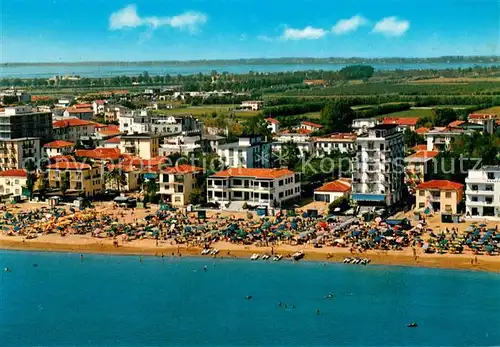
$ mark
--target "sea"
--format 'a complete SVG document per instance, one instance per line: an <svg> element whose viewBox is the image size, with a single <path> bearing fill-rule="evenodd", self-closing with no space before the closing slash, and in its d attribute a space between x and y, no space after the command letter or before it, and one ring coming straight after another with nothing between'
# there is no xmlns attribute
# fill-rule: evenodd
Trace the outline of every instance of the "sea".
<svg viewBox="0 0 500 347"><path fill-rule="evenodd" d="M134 76L138 76L146 71L151 75L186 75L202 73L209 74L213 71L233 73L264 72L280 72L314 70L337 71L349 64L339 64L335 63L323 64L231 64L218 65L214 64L183 65L169 64L170 63L150 65L127 64L123 64L90 65L86 64L78 65L79 64L41 65L0 66L0 78L48 78L56 76L64 76L68 75L92 78L93 77ZM405 70L420 69L448 69L467 68L475 66L490 66L499 65L499 63L475 63L461 62L446 63L402 63L370 64L377 70L392 70L401 69Z"/></svg>
<svg viewBox="0 0 500 347"><path fill-rule="evenodd" d="M150 257L84 254L81 260L80 254L13 251L0 251L0 346L7 346L314 346L500 346L500 273L495 273L372 265L365 266L302 261L295 263L284 259L280 262L233 259ZM406 326L415 321L418 326L412 329Z"/></svg>

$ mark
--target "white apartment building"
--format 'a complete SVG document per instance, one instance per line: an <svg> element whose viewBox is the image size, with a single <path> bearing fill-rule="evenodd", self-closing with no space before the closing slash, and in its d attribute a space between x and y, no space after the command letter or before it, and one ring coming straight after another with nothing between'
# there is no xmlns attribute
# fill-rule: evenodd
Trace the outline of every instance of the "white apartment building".
<svg viewBox="0 0 500 347"><path fill-rule="evenodd" d="M175 117L169 116L157 116L149 115L146 110L135 110L118 117L120 131L128 134L155 133L165 135L181 134L182 130L182 125Z"/></svg>
<svg viewBox="0 0 500 347"><path fill-rule="evenodd" d="M43 147L45 152L45 156L48 158L61 155L68 155L73 153L75 148L75 144L74 143L62 140L56 140L49 143L46 143Z"/></svg>
<svg viewBox="0 0 500 347"><path fill-rule="evenodd" d="M176 153L187 155L201 148L200 136L173 136L171 137L165 138L164 143L160 144L159 151L159 156L167 156Z"/></svg>
<svg viewBox="0 0 500 347"><path fill-rule="evenodd" d="M103 114L105 111L105 107L107 103L107 100L95 100L92 102L92 106L94 114Z"/></svg>
<svg viewBox="0 0 500 347"><path fill-rule="evenodd" d="M62 140L71 142L76 143L83 137L89 137L94 134L95 130L95 123L86 120L82 120L77 118L68 118L70 119L56 121L52 123L53 129L53 138L57 140Z"/></svg>
<svg viewBox="0 0 500 347"><path fill-rule="evenodd" d="M325 155L329 155L335 152L348 153L354 151L355 149L357 135L354 133L337 133L313 138L312 143L314 150L315 155L321 157Z"/></svg>
<svg viewBox="0 0 500 347"><path fill-rule="evenodd" d="M260 136L255 136L251 137L242 137L236 142L219 145L217 149L217 153L220 159L225 166L235 168L239 167L248 168L269 168L271 165L271 154L272 147L270 142L264 142Z"/></svg>
<svg viewBox="0 0 500 347"><path fill-rule="evenodd" d="M11 170L0 171L0 196L8 196L12 195L17 196L21 196L23 191L23 187L25 187L27 183L27 174L26 170L20 169L9 169Z"/></svg>
<svg viewBox="0 0 500 347"><path fill-rule="evenodd" d="M354 160L353 171L352 199L356 201L359 205L372 206L381 205L390 206L398 202L402 199L402 193L404 174L403 168L404 148L404 137L402 133L398 131L397 125L387 124L381 124L367 130L369 131L365 134L358 136L356 140L357 150L357 154Z"/></svg>
<svg viewBox="0 0 500 347"><path fill-rule="evenodd" d="M229 168L231 169L219 172L207 178L207 201L213 203L219 203L222 209L233 209L232 204L237 206L238 210L245 203L251 206L265 206L271 208L279 208L287 203L299 199L301 194L301 187L299 179L293 171L286 169L269 169Z"/></svg>
<svg viewBox="0 0 500 347"><path fill-rule="evenodd" d="M469 114L468 117L468 121L471 123L481 125L484 127L484 131L491 134L493 133L495 129L496 115L494 114Z"/></svg>
<svg viewBox="0 0 500 347"><path fill-rule="evenodd" d="M198 188L198 175L202 173L204 169L185 164L184 164L173 167L168 167L161 170L159 176L159 193L164 201L171 203L174 206L184 206L190 203L190 196L194 189Z"/></svg>
<svg viewBox="0 0 500 347"><path fill-rule="evenodd" d="M311 131L307 130L299 129L295 132L282 132L276 137L277 141L272 144L272 148L274 152L282 152L283 148L288 142L292 142L296 144L301 156L303 156L307 153L312 154L313 152L313 144L311 140Z"/></svg>
<svg viewBox="0 0 500 347"><path fill-rule="evenodd" d="M354 119L352 123L352 128L357 134L361 134L365 133L370 129L374 127L379 124L379 121L375 118L361 118L357 119Z"/></svg>
<svg viewBox="0 0 500 347"><path fill-rule="evenodd" d="M432 151L435 147L439 150L449 150L451 145L455 138L457 138L462 135L472 135L474 131L472 130L467 130L456 128L450 128L446 127L444 128L435 128L430 130L426 133L424 135L427 145L427 150Z"/></svg>
<svg viewBox="0 0 500 347"><path fill-rule="evenodd" d="M263 103L262 101L245 101L241 103L241 108L256 111L260 109L262 107Z"/></svg>
<svg viewBox="0 0 500 347"><path fill-rule="evenodd" d="M466 216L473 218L477 218L500 219L500 166L485 166L479 170L470 170L466 179L466 189L465 193L466 197Z"/></svg>

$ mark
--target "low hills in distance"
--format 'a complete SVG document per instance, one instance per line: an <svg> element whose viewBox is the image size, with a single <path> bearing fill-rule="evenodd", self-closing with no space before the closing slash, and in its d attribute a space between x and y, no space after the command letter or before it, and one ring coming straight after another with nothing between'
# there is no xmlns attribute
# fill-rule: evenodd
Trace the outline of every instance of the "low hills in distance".
<svg viewBox="0 0 500 347"><path fill-rule="evenodd" d="M491 55L493 56L448 56L421 58L391 57L383 58L370 58L354 57L346 58L336 57L324 58L302 57L264 58L222 59L218 60L191 60L181 61L177 60L151 61L92 61L70 62L8 62L0 64L1 67L32 66L70 66L74 65L83 66L108 66L112 65L135 66L152 66L163 65L182 66L205 65L250 65L299 64L387 64L410 63L422 64L445 63L476 63L480 64L489 63L500 63L500 56Z"/></svg>

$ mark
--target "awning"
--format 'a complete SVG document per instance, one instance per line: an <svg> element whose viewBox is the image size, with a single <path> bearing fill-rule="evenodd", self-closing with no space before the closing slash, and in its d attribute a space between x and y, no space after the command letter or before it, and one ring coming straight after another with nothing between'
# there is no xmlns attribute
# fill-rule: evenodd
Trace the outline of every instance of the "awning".
<svg viewBox="0 0 500 347"><path fill-rule="evenodd" d="M385 201L386 195L384 194L374 194L358 193L354 193L356 194L352 194L352 199L356 201Z"/></svg>

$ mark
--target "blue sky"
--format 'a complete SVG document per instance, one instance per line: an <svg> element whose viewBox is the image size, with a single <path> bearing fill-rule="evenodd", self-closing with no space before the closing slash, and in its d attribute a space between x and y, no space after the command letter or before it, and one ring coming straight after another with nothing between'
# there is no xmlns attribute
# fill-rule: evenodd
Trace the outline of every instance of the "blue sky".
<svg viewBox="0 0 500 347"><path fill-rule="evenodd" d="M500 55L500 2L496 0L402 0L398 1L378 0L150 0L51 0L3 0L2 4L0 29L1 43L0 61L5 62L62 61L147 60L233 59L238 58L307 56L312 57L386 57L390 56L419 57L450 55Z"/></svg>

